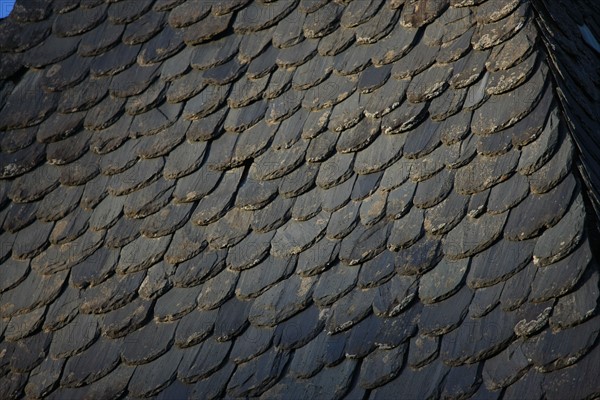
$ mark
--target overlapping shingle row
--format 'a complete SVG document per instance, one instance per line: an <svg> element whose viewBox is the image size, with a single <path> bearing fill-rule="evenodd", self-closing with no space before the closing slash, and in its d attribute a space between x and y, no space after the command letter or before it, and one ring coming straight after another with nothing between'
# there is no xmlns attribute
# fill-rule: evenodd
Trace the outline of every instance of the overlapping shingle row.
<svg viewBox="0 0 600 400"><path fill-rule="evenodd" d="M599 365L598 264L594 255L593 214L584 183L574 167L582 146L576 147L547 50L541 42L538 14L527 1L379 1L120 0L19 1L9 19L0 22L0 129L2 133L0 163L0 260L0 391L8 397L99 398L159 396L166 399L231 397L388 399L395 398L586 398L600 395L595 375Z"/></svg>

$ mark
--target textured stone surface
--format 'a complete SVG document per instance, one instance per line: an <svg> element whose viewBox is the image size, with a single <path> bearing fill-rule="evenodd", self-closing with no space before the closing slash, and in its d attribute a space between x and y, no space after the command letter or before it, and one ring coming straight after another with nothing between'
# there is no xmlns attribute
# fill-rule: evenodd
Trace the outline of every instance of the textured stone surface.
<svg viewBox="0 0 600 400"><path fill-rule="evenodd" d="M597 232L599 188L597 125L598 7L592 4L509 0L214 1L188 0L54 1L18 0L12 15L0 22L0 392L3 398L318 398L347 399L438 398L532 399L597 398L600 393L594 374L599 361Z"/></svg>

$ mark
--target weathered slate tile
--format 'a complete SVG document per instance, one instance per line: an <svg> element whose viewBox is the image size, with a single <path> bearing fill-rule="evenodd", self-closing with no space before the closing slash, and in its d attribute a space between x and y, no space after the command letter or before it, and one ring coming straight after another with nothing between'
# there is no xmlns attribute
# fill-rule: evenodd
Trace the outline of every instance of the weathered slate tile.
<svg viewBox="0 0 600 400"><path fill-rule="evenodd" d="M537 30L534 23L528 20L523 28L515 36L501 44L494 47L486 64L486 68L490 71L506 70L521 62L530 55L537 40Z"/></svg>
<svg viewBox="0 0 600 400"><path fill-rule="evenodd" d="M23 260L35 257L43 251L48 245L48 241L49 235L54 225L53 223L44 223L38 220L33 222L34 223L18 232L11 246L11 257L16 260Z"/></svg>
<svg viewBox="0 0 600 400"><path fill-rule="evenodd" d="M227 393L232 396L236 397L247 396L255 396L259 395L272 385L281 375L290 356L289 352L285 351L279 351L272 347L271 349L246 363L240 364L232 376L227 387Z"/></svg>
<svg viewBox="0 0 600 400"><path fill-rule="evenodd" d="M496 184L506 180L513 174L518 162L520 156L520 152L516 150L512 150L503 155L493 157L481 156L476 156L474 160L466 166L457 170L455 182L457 191L462 194L473 194L489 188Z"/></svg>
<svg viewBox="0 0 600 400"><path fill-rule="evenodd" d="M297 218L294 212L296 207L301 205L305 210L307 205L314 201L315 207L320 205L323 211L330 213L332 213L343 207L350 199L357 176L353 173L349 179L338 185L324 190L319 187L307 194L314 194L314 198L307 197L306 195L299 198L296 202L293 211L292 217ZM315 213L319 210L315 209Z"/></svg>
<svg viewBox="0 0 600 400"><path fill-rule="evenodd" d="M582 322L586 319L593 315L597 300L599 296L598 289L598 272L591 270L581 279L577 287L570 293L560 298L554 307L552 315L549 320L550 327L555 331L573 326Z"/></svg>
<svg viewBox="0 0 600 400"><path fill-rule="evenodd" d="M250 4L239 12L233 24L233 28L236 33L248 33L258 31L273 26L288 15L293 9L296 6L297 2L292 0L273 4L252 3Z"/></svg>
<svg viewBox="0 0 600 400"><path fill-rule="evenodd" d="M248 299L257 297L266 291L278 282L288 277L293 271L295 267L296 259L293 257L281 259L274 257L269 257L256 265L242 271L235 290L236 296L242 299Z"/></svg>
<svg viewBox="0 0 600 400"><path fill-rule="evenodd" d="M229 298L234 294L235 287L239 278L239 272L232 272L226 269L224 269L209 280L203 285L202 290L198 296L197 300L198 306L201 310L210 310L220 306ZM213 289L218 287L218 290Z"/></svg>
<svg viewBox="0 0 600 400"><path fill-rule="evenodd" d="M389 202L388 205L388 215L391 211L396 220L393 224L388 241L387 248L393 251L398 251L403 248L410 246L418 240L423 234L423 210L415 207L411 208L407 215L406 212L412 204L412 194L414 191L414 185L409 181L406 188L403 186L391 192L388 198L388 202L393 201L400 203L399 205L392 204L392 210L389 209ZM407 189L410 197L406 197L402 190ZM397 193L398 199L393 198L395 192Z"/></svg>
<svg viewBox="0 0 600 400"><path fill-rule="evenodd" d="M89 287L81 294L81 303L80 308L81 312L88 314L93 313L104 313L118 308L130 302L136 295L138 289L145 276L145 271L124 275L113 275L108 279L97 286Z"/></svg>
<svg viewBox="0 0 600 400"><path fill-rule="evenodd" d="M214 221L225 214L233 201L233 197L241 179L242 172L242 168L238 168L233 170L225 172L217 188L207 196L202 198L198 204L192 216L192 221L199 225L206 225Z"/></svg>
<svg viewBox="0 0 600 400"><path fill-rule="evenodd" d="M291 277L277 284L268 290L256 299L251 307L248 319L253 325L260 326L273 326L295 314L305 308L311 300L313 288L316 279L312 277L302 278L294 274Z"/></svg>
<svg viewBox="0 0 600 400"><path fill-rule="evenodd" d="M520 86L510 92L498 95L486 102L474 112L473 120L471 124L471 128L475 134L482 135L486 135L511 126L521 120L534 109L542 97L547 72L547 68L542 64L529 80ZM498 109L498 104L505 104L506 106ZM524 99L515 103L514 99Z"/></svg>
<svg viewBox="0 0 600 400"><path fill-rule="evenodd" d="M529 13L529 4L522 4L511 13L508 17L499 21L487 23L488 24L479 24L471 42L474 49L479 50L486 49L506 41L516 34L525 24Z"/></svg>
<svg viewBox="0 0 600 400"><path fill-rule="evenodd" d="M390 135L405 132L415 127L423 121L428 116L426 103L413 104L404 100L400 105L400 107L394 109L383 117L382 122L382 132L387 135ZM399 140L397 137L395 140Z"/></svg>
<svg viewBox="0 0 600 400"><path fill-rule="evenodd" d="M315 183L324 189L327 189L335 186L349 179L353 172L352 168L355 156L351 153L346 154L336 153L330 158L321 163L318 174L317 174Z"/></svg>
<svg viewBox="0 0 600 400"><path fill-rule="evenodd" d="M459 290L469 264L469 260L465 259L453 261L442 259L433 269L422 276L419 282L419 297L422 302L427 303L434 303L447 298L455 293Z"/></svg>
<svg viewBox="0 0 600 400"><path fill-rule="evenodd" d="M465 285L455 294L441 301L434 303L424 305L419 324L420 333L428 335L439 335L444 334L458 327L467 313L469 305L472 299L474 292Z"/></svg>
<svg viewBox="0 0 600 400"><path fill-rule="evenodd" d="M468 217L463 219L444 239L443 243L444 253L449 257L453 259L457 259L476 254L487 248L497 239L501 236L508 214L491 215L487 213L478 218L474 218Z"/></svg>
<svg viewBox="0 0 600 400"><path fill-rule="evenodd" d="M217 16L211 13L205 18L184 28L183 39L188 46L195 46L206 42L222 33L230 27L232 16L232 14L228 14Z"/></svg>
<svg viewBox="0 0 600 400"><path fill-rule="evenodd" d="M173 268L169 265L163 262L159 262L148 269L143 280L140 285L137 291L140 297L147 300L154 300L167 291L172 286L168 277L173 275Z"/></svg>
<svg viewBox="0 0 600 400"><path fill-rule="evenodd" d="M278 148L270 147L261 155L256 158L249 171L249 175L252 179L261 180L269 180L279 178L287 174L298 167L304 160L309 141L304 139L300 139L289 148Z"/></svg>
<svg viewBox="0 0 600 400"><path fill-rule="evenodd" d="M52 245L33 259L31 264L32 268L41 273L46 274L51 274L66 269L70 268L89 257L103 244L104 232L100 232L87 231L83 235L71 242L58 246Z"/></svg>
<svg viewBox="0 0 600 400"><path fill-rule="evenodd" d="M554 263L544 267L539 267L531 285L531 300L535 302L541 302L563 295L572 289L582 277L592 258L589 241L586 239L568 256Z"/></svg>
<svg viewBox="0 0 600 400"><path fill-rule="evenodd" d="M154 319L159 322L171 322L177 320L191 312L196 306L196 299L201 288L196 287L173 287L158 297L154 306Z"/></svg>
<svg viewBox="0 0 600 400"><path fill-rule="evenodd" d="M503 348L513 339L513 327L516 321L516 317L515 313L506 313L497 307L490 313L479 319L474 319L467 317L459 327L445 336L442 340L440 354L445 361L451 365L458 365L468 362L481 360ZM470 339L465 340L458 339L461 337Z"/></svg>
<svg viewBox="0 0 600 400"><path fill-rule="evenodd" d="M62 372L62 368L64 364L64 360L54 360L47 356L38 367L32 371L24 390L26 395L32 397L40 398L50 393L54 388Z"/></svg>
<svg viewBox="0 0 600 400"><path fill-rule="evenodd" d="M503 236L510 240L521 240L533 237L537 235L544 229L555 225L563 216L567 210L575 188L576 183L574 178L570 175L553 189L547 193L539 195L535 194L530 195L522 202L511 210Z"/></svg>
<svg viewBox="0 0 600 400"><path fill-rule="evenodd" d="M393 317L397 315L407 307L416 296L417 283L414 277L396 275L391 279L375 289L375 295L373 299L373 312L380 317Z"/></svg>
<svg viewBox="0 0 600 400"><path fill-rule="evenodd" d="M410 341L408 353L407 362L412 368L420 368L434 360L437 357L439 349L439 337L436 336L415 335Z"/></svg>
<svg viewBox="0 0 600 400"><path fill-rule="evenodd" d="M235 341L231 350L230 359L237 364L247 362L259 355L263 353L271 347L274 332L274 328L257 327L250 325L239 338Z"/></svg>
<svg viewBox="0 0 600 400"><path fill-rule="evenodd" d="M420 369L406 368L397 378L386 385L375 389L372 393L374 399L382 400L396 396L398 392L398 388L406 388L403 394L409 398L416 398L420 396L434 397L438 395L440 390L439 386L442 382L449 371L449 367L440 361L437 360Z"/></svg>
<svg viewBox="0 0 600 400"><path fill-rule="evenodd" d="M253 218L251 224L252 228L258 232L264 233L278 228L281 226L291 218L291 210L294 200L285 198L282 196L278 196L273 201L263 208L254 212Z"/></svg>
<svg viewBox="0 0 600 400"><path fill-rule="evenodd" d="M210 11L211 5L200 1L192 1L177 6L170 11L168 18L168 23L175 28L180 28L188 26L206 17Z"/></svg>
<svg viewBox="0 0 600 400"><path fill-rule="evenodd" d="M90 315L78 314L69 324L53 333L52 343L50 347L50 355L54 358L67 358L79 353L90 347L96 340L99 334L98 323L96 316Z"/></svg>
<svg viewBox="0 0 600 400"><path fill-rule="evenodd" d="M510 277L526 266L532 259L533 251L536 244L532 241L513 242L505 239L501 239L487 249L472 258L470 270L467 278L467 282L470 287L477 288L493 285Z"/></svg>
<svg viewBox="0 0 600 400"><path fill-rule="evenodd" d="M307 90L302 100L302 106L312 111L316 111L331 107L347 98L356 90L357 86L356 77L352 76L348 77L337 74L331 74L327 79L318 85Z"/></svg>
<svg viewBox="0 0 600 400"><path fill-rule="evenodd" d="M175 286L186 287L191 286L195 286L203 282L207 279L216 275L223 269L227 253L227 249L217 250L206 249L190 259L179 264L177 266L171 280Z"/></svg>
<svg viewBox="0 0 600 400"><path fill-rule="evenodd" d="M556 332L545 330L538 335L528 339L523 343L521 347L525 356L532 360L532 363L542 371L547 372L573 364L575 362L588 351L592 344L598 336L597 325L598 322L597 317L589 320L574 327ZM576 337L581 340L565 340L568 334L570 338Z"/></svg>
<svg viewBox="0 0 600 400"><path fill-rule="evenodd" d="M108 374L117 367L120 361L120 348L123 344L123 339L109 339L100 337L93 345L83 352L75 356L69 358L65 364L60 384L67 387L79 387L97 381Z"/></svg>
<svg viewBox="0 0 600 400"><path fill-rule="evenodd" d="M316 304L320 307L329 306L345 295L352 291L356 284L358 275L360 268L356 266L347 266L337 263L321 274L317 283L315 286L312 297Z"/></svg>
<svg viewBox="0 0 600 400"><path fill-rule="evenodd" d="M217 341L222 342L229 341L242 332L248 325L248 312L252 302L250 301L240 300L236 297L233 297L219 308L213 334Z"/></svg>
<svg viewBox="0 0 600 400"><path fill-rule="evenodd" d="M35 220L35 216L39 203L11 203L6 209L6 218L3 222L3 229L8 232L15 233L26 226L30 224ZM6 238L8 244L11 239ZM8 251L9 249L4 250Z"/></svg>
<svg viewBox="0 0 600 400"><path fill-rule="evenodd" d="M287 376L283 377L281 381L264 393L264 396L271 397L280 397L288 395L296 397L308 396L312 398L322 396L335 399L341 398L346 394L352 398L359 398L351 393L347 393L351 384L351 380L357 365L357 360L346 359L333 366L323 368L315 372L315 375L307 379L297 379Z"/></svg>
<svg viewBox="0 0 600 400"><path fill-rule="evenodd" d="M546 388L546 394L549 399L556 400L566 396L576 396L580 397L593 396L596 391L596 382L592 379L586 379L579 384L575 385L564 384L563 382L576 382L577 378L577 372L581 367L583 371L595 368L593 366L598 362L599 358L598 348L596 347L590 351L578 361L576 368L564 368L548 374L544 374L546 379L549 379Z"/></svg>
<svg viewBox="0 0 600 400"><path fill-rule="evenodd" d="M356 154L356 158L354 164L354 171L360 174L368 174L381 171L397 161L401 157L404 146L405 135L397 136L384 134L377 137L367 148L360 151ZM385 127L382 124L382 129Z"/></svg>
<svg viewBox="0 0 600 400"><path fill-rule="evenodd" d="M222 248L230 248L236 245L248 235L250 227L252 215L253 212L241 210L237 208L233 208L216 222L209 225L206 230L206 239L208 242L210 247L217 249Z"/></svg>
<svg viewBox="0 0 600 400"><path fill-rule="evenodd" d="M355 34L353 30L341 27L321 38L318 45L318 51L321 56L335 56L347 49L355 40Z"/></svg>
<svg viewBox="0 0 600 400"><path fill-rule="evenodd" d="M568 254L579 244L583 237L584 233L584 227L585 211L582 196L578 194L567 212L557 224L544 232L539 238L533 253L534 259L534 264L541 267L553 263Z"/></svg>
<svg viewBox="0 0 600 400"><path fill-rule="evenodd" d="M271 243L271 254L277 257L282 257L300 253L310 247L323 236L329 220L329 215L325 212L321 212L307 220L299 221L293 221L278 229Z"/></svg>
<svg viewBox="0 0 600 400"><path fill-rule="evenodd" d="M191 396L194 396L198 398L216 399L224 394L226 386L235 368L235 363L229 362L216 372L204 379L199 380L198 382L191 386Z"/></svg>
<svg viewBox="0 0 600 400"><path fill-rule="evenodd" d="M24 203L38 200L56 188L59 184L58 179L59 175L57 167L47 164L43 164L30 173L19 177L13 181L7 195L14 203Z"/></svg>
<svg viewBox="0 0 600 400"><path fill-rule="evenodd" d="M143 218L156 212L167 204L173 191L173 184L175 183L163 179L159 179L145 187L127 195L124 202L123 207L124 214L130 218Z"/></svg>
<svg viewBox="0 0 600 400"><path fill-rule="evenodd" d="M519 161L518 170L521 174L529 175L537 170L550 159L554 153L555 149L558 144L560 127L560 123L558 115L558 110L554 109L550 114L543 130L536 140L523 147L521 152L522 154Z"/></svg>
<svg viewBox="0 0 600 400"><path fill-rule="evenodd" d="M316 337L323 329L325 322L325 317L321 312L318 307L309 307L287 320L278 325L273 334L273 345L280 349L289 350L298 348L305 345Z"/></svg>
<svg viewBox="0 0 600 400"><path fill-rule="evenodd" d="M210 337L207 341L192 348L184 351L184 355L180 365L181 367L177 372L177 376L179 380L185 383L193 383L200 379L205 378L217 370L223 362L231 347L231 342L218 342Z"/></svg>
<svg viewBox="0 0 600 400"><path fill-rule="evenodd" d="M177 374L177 367L181 361L184 353L175 347L172 350L163 355L158 359L136 367L127 387L129 392L136 397L150 396L157 394L174 380Z"/></svg>
<svg viewBox="0 0 600 400"><path fill-rule="evenodd" d="M426 45L423 41L419 41L410 51L408 55L395 62L392 68L392 76L397 79L405 79L413 77L428 68L434 63L440 48L438 46L432 47Z"/></svg>
<svg viewBox="0 0 600 400"><path fill-rule="evenodd" d="M174 333L177 326L177 322L165 323L158 322L151 320L141 328L131 333L127 337L128 341L135 343L135 345L123 347L121 350L121 356L124 362L130 365L138 365L145 364L157 358L166 353L173 353L173 351L168 352L172 345L174 338Z"/></svg>
<svg viewBox="0 0 600 400"><path fill-rule="evenodd" d="M246 74L247 78L242 77L237 81L233 85L230 97L227 100L228 105L234 108L245 107L253 102L261 99L265 89L266 89L269 79L268 75L258 78L250 78L250 71L247 69Z"/></svg>

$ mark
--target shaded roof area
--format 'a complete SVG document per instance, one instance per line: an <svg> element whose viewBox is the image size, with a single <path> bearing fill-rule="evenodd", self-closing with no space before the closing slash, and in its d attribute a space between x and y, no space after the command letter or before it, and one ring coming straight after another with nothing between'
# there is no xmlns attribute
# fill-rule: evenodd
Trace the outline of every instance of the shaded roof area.
<svg viewBox="0 0 600 400"><path fill-rule="evenodd" d="M598 222L598 89L597 6L512 0L325 1L79 0L18 0L10 17L0 22L0 378L0 393L9 398L217 398L222 397L391 399L400 398L544 399L593 398L600 396Z"/></svg>

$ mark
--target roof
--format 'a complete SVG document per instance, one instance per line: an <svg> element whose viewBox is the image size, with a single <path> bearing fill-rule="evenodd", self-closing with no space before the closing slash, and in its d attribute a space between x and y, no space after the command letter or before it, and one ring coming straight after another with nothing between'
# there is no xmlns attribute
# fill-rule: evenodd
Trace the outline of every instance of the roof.
<svg viewBox="0 0 600 400"><path fill-rule="evenodd" d="M75 398L158 397L163 399L228 397L389 399L396 398L549 399L598 398L599 332L598 139L598 5L510 0L325 1L173 0L18 0L10 17L0 22L0 261L0 392L8 398Z"/></svg>

